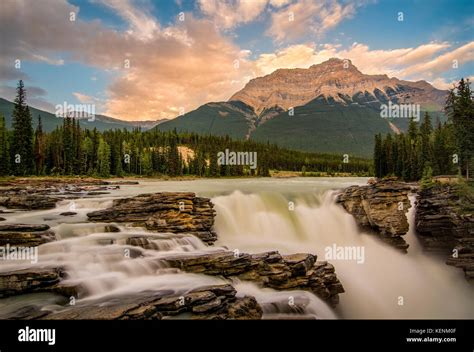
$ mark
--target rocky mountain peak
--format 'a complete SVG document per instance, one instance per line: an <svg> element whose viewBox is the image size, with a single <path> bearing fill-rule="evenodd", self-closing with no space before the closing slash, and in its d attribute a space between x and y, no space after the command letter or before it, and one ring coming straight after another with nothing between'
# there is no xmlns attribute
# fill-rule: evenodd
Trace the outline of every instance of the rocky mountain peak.
<svg viewBox="0 0 474 352"><path fill-rule="evenodd" d="M252 107L257 115L267 110L275 108L287 110L292 107L301 106L319 97L342 104L360 103L361 99L366 102L385 102L389 101L404 102L414 102L422 105L439 106L443 104L446 92L434 88L428 83L424 81L412 82L400 80L396 78L390 78L385 74L367 75L359 71L349 59L332 58L324 62L313 65L306 69L279 69L268 75L253 79L241 90L233 95L229 101L240 101Z"/></svg>

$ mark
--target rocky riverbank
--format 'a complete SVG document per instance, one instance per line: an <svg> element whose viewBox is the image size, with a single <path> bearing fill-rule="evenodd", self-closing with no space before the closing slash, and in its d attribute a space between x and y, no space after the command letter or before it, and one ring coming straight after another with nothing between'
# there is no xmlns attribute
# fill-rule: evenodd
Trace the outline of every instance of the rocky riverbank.
<svg viewBox="0 0 474 352"><path fill-rule="evenodd" d="M417 197L417 207L415 219L418 237L422 245L426 251L441 253L447 256L447 264L463 269L467 279L474 279L474 214L463 209L463 201L460 196L458 185L452 184L444 184L436 183L433 185L420 190ZM472 204L472 200L468 200Z"/></svg>
<svg viewBox="0 0 474 352"><path fill-rule="evenodd" d="M372 230L384 241L397 248L406 252L409 245L400 237L408 233L408 224L406 213L410 206L408 196L411 191L416 192L415 230L420 243L426 251L446 255L446 264L463 269L467 279L474 279L474 215L472 211L474 204L472 197L460 193L469 191L460 189L459 183L441 183L436 181L428 187L419 187L390 179L371 183L365 186L352 186L345 189L338 195L337 201L352 215L360 226Z"/></svg>
<svg viewBox="0 0 474 352"><path fill-rule="evenodd" d="M75 305L70 305L61 310L40 309L34 305L29 305L18 311L13 312L6 318L13 319L78 320L134 320L165 319L178 316L187 319L233 319L238 320L261 319L262 315L262 310L255 298L247 296L237 298L235 289L230 285L216 285L214 286L203 287L178 295L164 291L150 292L143 292L127 296L111 297L104 301L95 301L84 303L79 302Z"/></svg>
<svg viewBox="0 0 474 352"><path fill-rule="evenodd" d="M8 209L31 210L45 210L55 208L58 201L66 199L74 199L108 193L112 190L118 189L120 185L131 184L136 184L139 182L121 181L108 181L90 178L69 178L71 179L60 178L56 179L52 178L21 178L13 180L0 182L0 207L4 207Z"/></svg>
<svg viewBox="0 0 474 352"><path fill-rule="evenodd" d="M406 213L411 206L408 196L412 189L412 187L402 182L394 180L383 180L364 186L352 186L345 189L338 195L337 202L341 204L347 212L353 215L358 225L365 229L373 230L380 239L406 253L408 245L402 237L408 232L409 225L407 220Z"/></svg>

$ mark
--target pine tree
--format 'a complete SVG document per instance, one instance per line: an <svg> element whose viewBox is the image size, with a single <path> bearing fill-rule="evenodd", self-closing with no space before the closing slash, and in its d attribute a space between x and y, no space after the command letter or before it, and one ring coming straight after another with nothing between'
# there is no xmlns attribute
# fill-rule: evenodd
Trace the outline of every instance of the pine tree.
<svg viewBox="0 0 474 352"><path fill-rule="evenodd" d="M98 152L97 150L98 158L98 167L97 169L99 176L104 177L109 177L110 175L110 146L104 140L101 136L99 140Z"/></svg>
<svg viewBox="0 0 474 352"><path fill-rule="evenodd" d="M209 164L210 162L209 169L209 173L210 177L218 177L219 175L219 169L218 162L217 153L215 150L211 150L211 151L209 154Z"/></svg>
<svg viewBox="0 0 474 352"><path fill-rule="evenodd" d="M81 169L83 173L90 175L92 175L94 171L93 166L91 160L93 158L94 150L94 144L92 140L89 136L85 136L85 137L82 142L81 150L82 156L82 164Z"/></svg>
<svg viewBox="0 0 474 352"><path fill-rule="evenodd" d="M179 152L177 144L177 139L176 134L172 133L174 134L170 135L169 142L167 160L168 174L171 176L178 176L180 173L180 159ZM199 164L200 169L201 168L201 164ZM198 152L199 156L201 155ZM199 159L199 163L201 162Z"/></svg>
<svg viewBox="0 0 474 352"><path fill-rule="evenodd" d="M69 117L65 117L63 123L63 137L64 169L64 173L68 175L73 173L74 166L75 154L73 142L74 134L73 130L74 120Z"/></svg>
<svg viewBox="0 0 474 352"><path fill-rule="evenodd" d="M45 170L44 171L45 151L45 143L41 117L42 116L38 115L38 124L35 133L34 153L35 161L36 175L43 175Z"/></svg>
<svg viewBox="0 0 474 352"><path fill-rule="evenodd" d="M431 123L431 119L428 113L426 111L423 122L420 127L421 145L419 151L420 155L419 156L419 163L418 167L419 167L418 173L421 175L426 167L428 166L432 167L433 161L433 155L431 138L433 130Z"/></svg>
<svg viewBox="0 0 474 352"><path fill-rule="evenodd" d="M83 169L83 159L84 155L82 151L82 134L79 119L78 121L77 119L75 124L73 124L73 144L74 152L73 150L74 158L74 164L73 168L74 170L74 174L81 174Z"/></svg>
<svg viewBox="0 0 474 352"><path fill-rule="evenodd" d="M27 104L26 103L26 93L22 79L20 80L17 87L17 95L14 102L13 117L13 131L10 151L12 155L12 170L15 175L30 175L33 171L33 166L34 162L33 157L33 138L32 117Z"/></svg>
<svg viewBox="0 0 474 352"><path fill-rule="evenodd" d="M469 173L471 161L474 155L474 102L469 80L461 79L456 88L451 89L448 95L445 110L451 122L453 123L456 140L457 151L459 155L461 163L460 164L461 172L465 170L466 178L469 178Z"/></svg>
<svg viewBox="0 0 474 352"><path fill-rule="evenodd" d="M141 170L143 175L151 176L153 174L152 159L151 152L149 151L144 151L144 152L141 159Z"/></svg>
<svg viewBox="0 0 474 352"><path fill-rule="evenodd" d="M0 176L4 176L9 175L10 171L10 155L8 137L8 131L6 127L6 123L3 114L0 113Z"/></svg>
<svg viewBox="0 0 474 352"><path fill-rule="evenodd" d="M383 172L382 170L384 176L387 175L392 175L394 172L393 148L392 142L392 138L391 134L387 134L382 146L382 160L384 160L384 164L382 167Z"/></svg>
<svg viewBox="0 0 474 352"><path fill-rule="evenodd" d="M375 175L378 179L384 176L382 173L382 138L380 134L376 134L375 136L374 157L374 161Z"/></svg>

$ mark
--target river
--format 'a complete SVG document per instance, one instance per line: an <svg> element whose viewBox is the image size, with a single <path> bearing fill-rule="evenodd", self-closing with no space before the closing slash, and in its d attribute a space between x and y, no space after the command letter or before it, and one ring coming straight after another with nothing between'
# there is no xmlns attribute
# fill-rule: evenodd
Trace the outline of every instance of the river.
<svg viewBox="0 0 474 352"><path fill-rule="evenodd" d="M188 181L140 181L140 185L124 185L109 194L60 202L55 209L4 214L7 223L47 223L60 240L39 246L39 263L21 262L6 262L0 266L0 271L47 265L64 265L67 269L70 283L81 283L89 292L81 300L105 299L109 296L126 295L148 290L169 290L178 293L209 284L224 283L224 279L187 273L160 266L154 258L185 252L205 252L224 247L242 252L255 253L270 250L277 250L284 254L303 252L316 254L319 260L325 260L327 248L348 247L362 249L363 258L330 259L346 292L340 295L340 304L333 310L311 293L300 291L277 291L259 288L253 283L233 281L239 295L254 295L264 309L264 318L287 318L292 315L288 310L288 297L305 307L303 315L325 319L342 318L359 319L382 318L474 318L474 287L465 280L461 270L445 265L443 259L423 252L413 231L414 207L408 212L410 231L404 238L410 245L407 254L403 254L358 229L353 218L335 203L335 190L356 184L366 184L366 178L298 178L274 179L204 179ZM191 191L200 196L211 197L216 209L215 229L219 238L214 247L208 247L195 237L173 237L152 233L159 250L147 250L145 257L124 258L123 252L125 237L148 231L119 225L120 233L106 233L104 224L87 222L87 212L110 206L113 199L161 191ZM0 300L0 317L28 303L59 308L60 297L50 294L31 294ZM62 217L59 213L72 210L78 214L72 217Z"/></svg>

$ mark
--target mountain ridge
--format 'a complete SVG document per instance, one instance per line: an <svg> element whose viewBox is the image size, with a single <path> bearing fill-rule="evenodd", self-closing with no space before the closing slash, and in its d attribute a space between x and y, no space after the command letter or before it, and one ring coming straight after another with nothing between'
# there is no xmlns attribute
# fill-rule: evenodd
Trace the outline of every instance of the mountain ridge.
<svg viewBox="0 0 474 352"><path fill-rule="evenodd" d="M254 108L257 115L266 109L277 106L287 110L292 107L301 106L321 96L327 99L331 98L340 103L345 104L353 102L356 95L362 93L368 93L380 101L396 100L401 103L410 103L417 99L417 103L424 105L434 105L440 108L444 102L443 97L447 92L435 88L427 82L422 80L414 82L402 80L384 74L370 75L364 74L355 67L349 59L342 59L332 58L319 64L312 65L308 68L279 69L267 75L250 80L245 87L231 96L230 101L241 101Z"/></svg>
<svg viewBox="0 0 474 352"><path fill-rule="evenodd" d="M242 89L231 96L228 101L207 103L186 114L159 125L157 129L166 131L175 129L181 132L193 132L203 134L228 135L233 138L252 139L261 142L276 143L284 147L306 151L336 153L351 153L355 155L367 157L371 155L373 148L373 135L379 133L398 133L407 129L409 118L385 119L380 116L381 104L420 104L421 115L427 111L431 112L433 118L445 119L442 109L447 92L437 89L424 80L414 82L402 80L385 74L369 75L363 74L348 60L332 58L320 64L313 65L308 68L279 69L267 75L250 80Z"/></svg>
<svg viewBox="0 0 474 352"><path fill-rule="evenodd" d="M168 121L167 119L151 121L130 121L122 120L104 115L96 114L93 121L89 121L88 119L80 119L80 124L82 127L91 129L96 128L101 131L118 128L119 129L125 128L129 130L139 127L146 130L154 128L159 124ZM32 117L33 126L36 128L38 121L38 115L41 115L43 128L46 132L50 132L63 123L63 118L49 112L30 106L29 106ZM6 99L0 97L0 111L5 117L7 127L11 129L12 121L12 114L14 106L14 103Z"/></svg>

